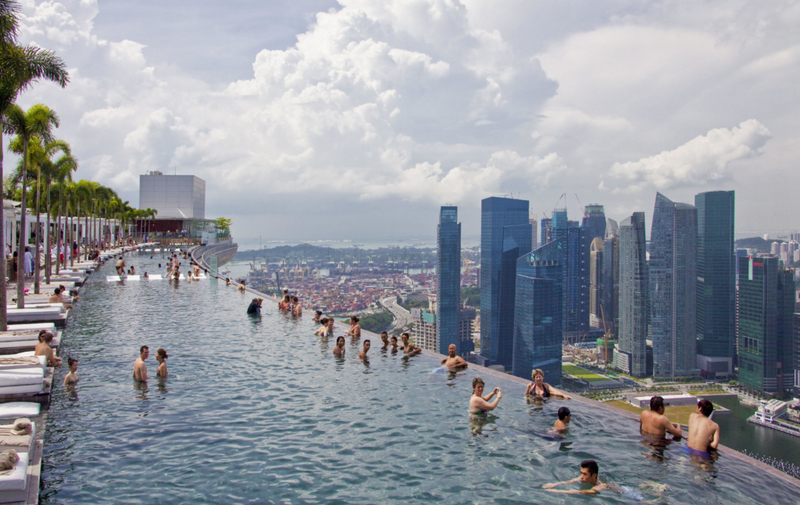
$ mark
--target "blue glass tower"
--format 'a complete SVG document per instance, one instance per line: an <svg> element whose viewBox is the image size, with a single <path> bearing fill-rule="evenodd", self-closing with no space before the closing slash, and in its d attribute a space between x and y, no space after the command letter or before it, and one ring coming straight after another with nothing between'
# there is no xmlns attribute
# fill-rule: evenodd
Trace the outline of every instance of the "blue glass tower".
<svg viewBox="0 0 800 505"><path fill-rule="evenodd" d="M482 199L481 241L481 345L480 354L490 365L500 364L509 369L512 367L514 315L516 287L516 262L519 257L530 252L532 239L529 221L529 201L523 200L493 197Z"/></svg>
<svg viewBox="0 0 800 505"><path fill-rule="evenodd" d="M556 210L553 215L551 236L553 241L565 239L562 243L562 250L566 256L563 263L565 284L563 303L563 332L578 338L590 330L590 252L592 238L590 228L568 220L566 210Z"/></svg>
<svg viewBox="0 0 800 505"><path fill-rule="evenodd" d="M646 257L645 218L644 212L637 212L620 223L619 254L619 341L618 348L614 350L614 363L616 367L627 373L637 377L646 377L646 344L648 321L648 273Z"/></svg>
<svg viewBox="0 0 800 505"><path fill-rule="evenodd" d="M517 266L516 292L514 322L514 348L512 374L524 378L529 378L532 370L538 368L543 370L548 383L556 385L561 383L562 331L563 298L564 290L564 263L566 256L565 239L561 238L553 241L518 259Z"/></svg>
<svg viewBox="0 0 800 505"><path fill-rule="evenodd" d="M606 233L606 219L603 206L598 204L590 204L585 207L582 225L588 228L593 241L594 238L605 239Z"/></svg>
<svg viewBox="0 0 800 505"><path fill-rule="evenodd" d="M459 344L460 279L461 253L461 226L458 222L457 207L453 206L442 206L440 210L440 222L438 227L437 240L438 249L436 271L436 308L437 352L447 355L449 344Z"/></svg>

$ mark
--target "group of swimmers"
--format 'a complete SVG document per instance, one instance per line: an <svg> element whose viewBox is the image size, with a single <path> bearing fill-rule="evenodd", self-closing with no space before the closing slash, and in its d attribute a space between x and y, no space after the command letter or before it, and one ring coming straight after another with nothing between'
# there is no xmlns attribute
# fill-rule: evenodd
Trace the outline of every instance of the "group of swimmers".
<svg viewBox="0 0 800 505"><path fill-rule="evenodd" d="M57 367L61 365L62 359L56 356L54 351L51 346L54 337L52 333L46 330L40 330L38 337L38 343L35 347L34 352L34 356L44 356L48 367ZM77 379L78 360L70 357L68 360L69 371L66 375L63 384L65 386L77 382L78 378Z"/></svg>
<svg viewBox="0 0 800 505"><path fill-rule="evenodd" d="M149 356L149 347L145 345L140 347L140 356L135 361L133 369L133 380L140 382L145 382L148 380L147 369L145 361ZM167 378L167 368L166 361L168 355L165 349L159 348L156 353L156 359L159 364L157 368L156 375L161 378Z"/></svg>

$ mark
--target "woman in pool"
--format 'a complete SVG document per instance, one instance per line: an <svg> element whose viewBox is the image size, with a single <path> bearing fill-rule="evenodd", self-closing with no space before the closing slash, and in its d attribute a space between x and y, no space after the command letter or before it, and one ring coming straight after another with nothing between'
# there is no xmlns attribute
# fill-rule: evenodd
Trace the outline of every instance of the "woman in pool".
<svg viewBox="0 0 800 505"><path fill-rule="evenodd" d="M532 371L532 376L533 382L528 384L525 395L534 397L545 398L552 396L559 396L565 399L571 399L571 397L565 393L543 382L544 374L541 369L536 369Z"/></svg>
<svg viewBox="0 0 800 505"><path fill-rule="evenodd" d="M334 356L339 357L344 357L345 351L345 338L342 336L337 337L336 346L333 351Z"/></svg>
<svg viewBox="0 0 800 505"><path fill-rule="evenodd" d="M77 376L78 360L73 358L69 358L68 361L69 371L65 377L63 384L65 386L77 382L78 378Z"/></svg>
<svg viewBox="0 0 800 505"><path fill-rule="evenodd" d="M302 307L297 296L292 296L292 307L291 312L294 317L298 317L302 316Z"/></svg>
<svg viewBox="0 0 800 505"><path fill-rule="evenodd" d="M347 334L352 336L355 339L360 339L361 335L361 328L359 324L359 318L355 316L351 316L350 321L351 327Z"/></svg>
<svg viewBox="0 0 800 505"><path fill-rule="evenodd" d="M156 375L163 378L167 376L167 369L166 360L168 357L167 352L162 348L158 348L156 355L156 359L159 364L157 370Z"/></svg>
<svg viewBox="0 0 800 505"><path fill-rule="evenodd" d="M473 389L473 393L470 400L469 409L470 414L477 414L484 415L490 411L494 410L497 406L502 395L501 388L497 387L489 394L484 397L483 395L484 387L484 382L479 376L472 380ZM497 394L497 398L490 404L488 400Z"/></svg>

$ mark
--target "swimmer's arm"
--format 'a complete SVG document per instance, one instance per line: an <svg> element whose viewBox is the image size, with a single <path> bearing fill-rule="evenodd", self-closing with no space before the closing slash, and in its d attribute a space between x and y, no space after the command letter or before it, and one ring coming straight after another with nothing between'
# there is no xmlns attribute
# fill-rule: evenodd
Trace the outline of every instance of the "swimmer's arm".
<svg viewBox="0 0 800 505"><path fill-rule="evenodd" d="M542 487L545 489L551 489L557 486L578 482L581 478L579 477L565 481L556 483L552 483L544 484ZM561 491L554 491L557 492L563 492Z"/></svg>
<svg viewBox="0 0 800 505"><path fill-rule="evenodd" d="M551 386L548 383L548 388L551 395L561 396L565 399L572 399L569 395L562 391L556 388Z"/></svg>
<svg viewBox="0 0 800 505"><path fill-rule="evenodd" d="M664 428L670 433L674 436L674 438L678 439L682 438L682 432L680 427L673 424L668 419L664 421Z"/></svg>
<svg viewBox="0 0 800 505"><path fill-rule="evenodd" d="M497 393L497 389L496 388L493 390L487 395L482 397L483 400L488 401Z"/></svg>
<svg viewBox="0 0 800 505"><path fill-rule="evenodd" d="M708 447L710 447L716 450L718 446L719 442L719 427L716 423L714 426L714 432L712 436L712 440Z"/></svg>
<svg viewBox="0 0 800 505"><path fill-rule="evenodd" d="M456 358L456 364L453 366L457 367L468 366L468 364L462 357L458 356Z"/></svg>

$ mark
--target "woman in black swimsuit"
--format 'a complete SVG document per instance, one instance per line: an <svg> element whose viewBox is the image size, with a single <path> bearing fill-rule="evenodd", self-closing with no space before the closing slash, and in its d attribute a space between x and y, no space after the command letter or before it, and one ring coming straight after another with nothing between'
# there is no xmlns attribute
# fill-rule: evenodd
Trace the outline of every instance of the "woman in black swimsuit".
<svg viewBox="0 0 800 505"><path fill-rule="evenodd" d="M526 389L526 395L536 397L546 398L552 395L563 397L565 399L572 399L567 394L543 382L544 374L541 369L536 369L532 371L532 378L534 382L530 383L529 384Z"/></svg>
<svg viewBox="0 0 800 505"><path fill-rule="evenodd" d="M345 353L345 338L342 336L337 337L336 345L333 351L334 356L339 357L343 357Z"/></svg>

